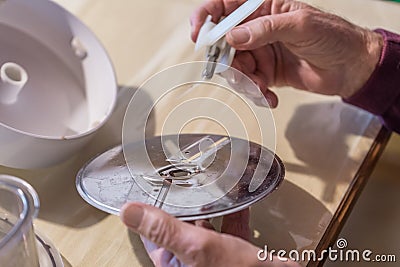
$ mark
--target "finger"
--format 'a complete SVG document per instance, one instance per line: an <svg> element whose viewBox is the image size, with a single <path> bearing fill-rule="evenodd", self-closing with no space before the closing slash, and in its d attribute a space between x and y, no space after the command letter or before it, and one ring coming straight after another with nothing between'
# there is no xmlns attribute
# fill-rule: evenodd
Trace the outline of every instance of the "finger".
<svg viewBox="0 0 400 267"><path fill-rule="evenodd" d="M200 29L208 15L212 15L212 20L214 23L218 23L221 17L229 14L241 5L245 0L209 0L195 10L192 14L190 18L191 30L191 37L194 42L196 42Z"/></svg>
<svg viewBox="0 0 400 267"><path fill-rule="evenodd" d="M185 229L190 225L177 220L176 220L171 216L154 207L140 203L128 203L123 206L121 210L121 219L130 229L146 238L150 241L158 245L164 247L173 245L173 239L180 240L182 233L181 229ZM180 249L179 244L176 244L178 249Z"/></svg>
<svg viewBox="0 0 400 267"><path fill-rule="evenodd" d="M228 70L223 76L236 91L240 93L247 94L247 91L250 90L255 89L253 82L249 81L247 76L256 70L256 64L254 59L249 51L239 51L236 55L231 65L232 69Z"/></svg>
<svg viewBox="0 0 400 267"><path fill-rule="evenodd" d="M237 52L234 59L235 63L234 64L236 65L240 65L240 69L246 74L255 72L257 68L256 59L255 59L250 51L238 51L238 54Z"/></svg>
<svg viewBox="0 0 400 267"><path fill-rule="evenodd" d="M258 106L270 108L275 108L278 106L279 100L277 96L274 92L269 89L267 89L263 94L261 97L251 97L249 96L256 105Z"/></svg>
<svg viewBox="0 0 400 267"><path fill-rule="evenodd" d="M258 97L250 97L249 95L249 99L256 105L261 107L265 107L270 108L270 105L267 100L264 96L260 97L256 98Z"/></svg>
<svg viewBox="0 0 400 267"><path fill-rule="evenodd" d="M274 92L269 89L267 89L264 93L263 91L264 96L268 103L270 108L276 108L278 105L279 101L278 97Z"/></svg>
<svg viewBox="0 0 400 267"><path fill-rule="evenodd" d="M211 223L207 220L203 219L203 220L187 221L187 223L194 225L198 227L200 227L211 230L215 230L215 229Z"/></svg>
<svg viewBox="0 0 400 267"><path fill-rule="evenodd" d="M268 45L251 51L252 56L254 59L256 63L257 69L260 74L268 78L268 82L267 86L272 86L276 84L275 78L277 75L277 62L280 58L278 54L276 54L280 52L278 46Z"/></svg>
<svg viewBox="0 0 400 267"><path fill-rule="evenodd" d="M164 248L172 253L186 264L192 264L193 262L194 253L202 253L202 250L197 249L203 244L213 239L216 234L212 231L197 227L179 220L157 208L141 203L127 203L122 207L120 215L123 222L133 231L141 235L157 245Z"/></svg>
<svg viewBox="0 0 400 267"><path fill-rule="evenodd" d="M245 94L245 90L242 85L243 81L242 81L244 76L241 70L241 67L237 62L233 61L230 68L227 70L219 74L220 75L224 78L233 89L239 93Z"/></svg>
<svg viewBox="0 0 400 267"><path fill-rule="evenodd" d="M265 91L261 97L251 97L252 101L258 106L270 108L276 108L279 102L279 100L277 96L274 92L269 89L266 92Z"/></svg>
<svg viewBox="0 0 400 267"><path fill-rule="evenodd" d="M268 84L267 77L257 71L254 73L246 73L251 80L257 85L258 89L257 91L254 87L254 86L246 88L247 90L247 94L254 96L260 96L263 94L260 94L268 90Z"/></svg>
<svg viewBox="0 0 400 267"><path fill-rule="evenodd" d="M232 64L233 69L221 73L221 76L226 79L229 84L233 89L239 93L243 94L250 100L258 106L271 108L275 108L278 103L278 99L276 95L271 91L268 88L265 81L256 75L254 74L248 74L250 79L246 78L240 70L242 68L240 64L234 61Z"/></svg>
<svg viewBox="0 0 400 267"><path fill-rule="evenodd" d="M241 65L234 57L234 59L231 65L232 68L231 73L231 82L234 84L240 84L244 76L243 70Z"/></svg>
<svg viewBox="0 0 400 267"><path fill-rule="evenodd" d="M279 41L285 43L295 43L304 40L304 24L307 18L308 8L285 13L269 15L254 19L232 29L226 36L228 43L238 50L251 50Z"/></svg>
<svg viewBox="0 0 400 267"><path fill-rule="evenodd" d="M194 42L196 42L198 34L202 25L203 25L208 15L212 15L212 20L215 24L223 14L224 12L224 8L223 1L221 0L217 0L219 1L207 1L193 12L190 18L191 30L191 37Z"/></svg>
<svg viewBox="0 0 400 267"><path fill-rule="evenodd" d="M276 108L278 104L278 96L267 87L271 84L267 76L274 76L272 74L273 72L266 69L272 69L272 66L265 67L267 73L272 73L269 75L267 75L257 70L253 73L251 73L247 70L253 68L249 62L245 63L240 60L234 60L231 66L239 71L232 71L228 73L222 75L228 82L236 91L245 95L258 106L273 108ZM246 70L244 73L251 79L244 78L243 74L239 75L242 69ZM273 64L271 61L271 65Z"/></svg>
<svg viewBox="0 0 400 267"><path fill-rule="evenodd" d="M245 93L245 94L252 102L258 106L263 107L272 108L276 108L279 102L277 95L272 91L269 89L268 89L263 93L260 92L261 96L257 96L251 95L246 92Z"/></svg>
<svg viewBox="0 0 400 267"><path fill-rule="evenodd" d="M254 83L258 86L260 95L258 97L254 92L254 90L251 91L247 90L246 95L249 95L249 97L257 98L257 100L253 102L259 106L264 106L272 108L276 108L278 104L278 99L277 95L268 88L269 83L266 76L257 72L254 74L249 74L250 79L254 81Z"/></svg>
<svg viewBox="0 0 400 267"><path fill-rule="evenodd" d="M250 212L248 208L244 209L244 210L224 216L222 221L221 232L239 237L245 240L249 240L250 236L250 229L249 224Z"/></svg>
<svg viewBox="0 0 400 267"><path fill-rule="evenodd" d="M215 230L214 226L207 220L197 220L194 222L197 227L200 227L205 228L211 230Z"/></svg>

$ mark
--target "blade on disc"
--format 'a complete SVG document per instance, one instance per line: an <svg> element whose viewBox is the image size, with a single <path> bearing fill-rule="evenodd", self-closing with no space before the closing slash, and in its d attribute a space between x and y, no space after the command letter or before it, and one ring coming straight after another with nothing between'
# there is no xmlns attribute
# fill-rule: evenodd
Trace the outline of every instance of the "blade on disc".
<svg viewBox="0 0 400 267"><path fill-rule="evenodd" d="M149 138L145 141L152 166L147 172L154 175L143 175L147 170L148 166L138 164L133 168L128 168L125 160L122 146L117 146L94 158L83 167L77 175L76 184L79 193L88 203L99 209L112 214L118 214L122 205L128 202L141 202L154 205L162 187L163 175L169 175L174 178L174 186L169 190L161 209L182 220L192 220L216 217L239 211L260 200L275 190L283 180L285 172L283 164L279 157L267 149L255 143L231 137L229 142L224 142L228 137L215 135L207 135L214 143L219 146L212 161L204 168L195 165L196 161L191 160L198 154L194 145L200 140L204 139L205 135L193 134L184 134L179 136L179 149L188 155L181 163L175 164L171 167L170 163L176 159L167 159L163 152L162 137ZM231 146L241 145L249 147L246 169L237 171L233 165L228 166L232 159L240 157L236 152L234 156L231 152ZM238 174L242 178L221 197L213 200L213 191L221 190L225 185L222 178L237 177ZM153 192L143 190L134 180L144 178ZM266 167L266 176L253 178L256 168ZM195 206L189 204L195 198L205 198L205 205ZM181 202L183 205L171 205L167 202ZM252 189L251 183L257 180L257 186ZM128 147L135 152L135 143ZM203 155L207 155L207 150L203 150ZM161 170L154 174L154 169Z"/></svg>

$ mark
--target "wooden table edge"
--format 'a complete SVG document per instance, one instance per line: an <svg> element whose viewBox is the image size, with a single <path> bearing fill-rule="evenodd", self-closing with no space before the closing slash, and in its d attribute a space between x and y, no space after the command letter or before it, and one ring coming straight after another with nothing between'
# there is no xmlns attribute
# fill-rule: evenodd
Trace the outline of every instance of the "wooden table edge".
<svg viewBox="0 0 400 267"><path fill-rule="evenodd" d="M317 256L321 255L322 251L334 246L338 236L363 190L375 166L383 152L385 147L391 136L391 131L384 127L382 127L374 140L372 145L363 161L355 175L355 177L351 183L339 205L328 226L325 231L323 236L318 245L315 251ZM307 267L321 266L325 263L327 254L325 253L325 257L320 261L310 261L307 265Z"/></svg>

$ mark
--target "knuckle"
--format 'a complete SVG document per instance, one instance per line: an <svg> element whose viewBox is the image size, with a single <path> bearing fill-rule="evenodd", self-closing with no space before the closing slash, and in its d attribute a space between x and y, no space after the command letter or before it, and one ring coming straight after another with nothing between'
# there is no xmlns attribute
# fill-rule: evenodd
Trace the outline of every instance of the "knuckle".
<svg viewBox="0 0 400 267"><path fill-rule="evenodd" d="M212 242L208 236L199 236L199 237L196 242L195 242L190 246L186 252L188 257L194 260L191 262L197 262L201 259L208 254L207 251L210 251L210 247L212 247Z"/></svg>
<svg viewBox="0 0 400 267"><path fill-rule="evenodd" d="M273 21L267 16L263 17L262 16L262 20L259 20L258 26L256 23L256 27L260 29L262 32L262 34L267 34L273 31L274 28Z"/></svg>
<svg viewBox="0 0 400 267"><path fill-rule="evenodd" d="M257 19L253 25L253 30L252 28L254 39L252 40L253 42L254 48L264 45L273 42L269 39L273 36L274 29L274 25L275 27L273 20L270 19L269 16L265 16L258 19Z"/></svg>
<svg viewBox="0 0 400 267"><path fill-rule="evenodd" d="M161 217L152 224L149 226L147 236L151 241L159 245L164 246L171 243L174 239L174 237L176 234L176 228L175 226L168 217Z"/></svg>
<svg viewBox="0 0 400 267"><path fill-rule="evenodd" d="M191 246L188 247L184 254L191 260L189 261L196 264L193 266L205 266L205 263L216 263L220 260L218 260L220 250L220 246L218 246L218 242L220 234L215 233L210 230L205 230L208 234L199 235L195 242L193 242Z"/></svg>
<svg viewBox="0 0 400 267"><path fill-rule="evenodd" d="M310 25L312 21L313 16L314 18L314 10L310 8L306 7L304 8L303 8L298 11L297 22L300 26L305 27L310 26Z"/></svg>

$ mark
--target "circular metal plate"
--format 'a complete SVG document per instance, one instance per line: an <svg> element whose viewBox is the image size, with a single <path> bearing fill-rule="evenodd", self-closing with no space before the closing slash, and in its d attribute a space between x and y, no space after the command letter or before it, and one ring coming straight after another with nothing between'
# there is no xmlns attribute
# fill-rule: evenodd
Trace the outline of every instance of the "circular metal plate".
<svg viewBox="0 0 400 267"><path fill-rule="evenodd" d="M192 165L182 167L182 164L174 164L172 168L163 152L162 137L155 137L145 140L148 155L153 166L149 172L153 174L144 177L153 192L143 190L135 181L143 177L144 169L149 167L137 165L128 168L125 160L122 146L117 146L94 158L83 167L77 175L76 184L79 193L87 202L101 210L113 214L118 214L123 204L134 201L155 205L174 216L182 220L192 220L210 218L228 214L241 210L258 201L277 189L284 177L285 172L283 163L276 155L267 149L257 144L240 139L232 138L217 150L212 161L203 169L198 169ZM179 138L179 146L185 154L194 154L193 145L206 138L217 144L228 137L215 135L181 134ZM248 150L245 170L232 170L227 168L230 160L241 156L230 152L233 144L247 146ZM212 199L212 191L225 187L223 183L217 183L220 176L230 176L241 175L239 181L222 196L217 199ZM175 187L169 190L160 203L160 195L163 190L163 176L169 169L169 175L178 177L171 182ZM204 205L195 206L187 205L193 198L207 196L210 195L210 201ZM265 168L264 175L261 179L252 177L256 168ZM125 151L129 149L130 153L134 153L136 144L132 144L128 148L124 147ZM180 202L184 205L170 205L168 199ZM158 173L154 173L154 169L158 169ZM192 147L191 151L187 150L188 147ZM184 192L178 189L185 188Z"/></svg>

